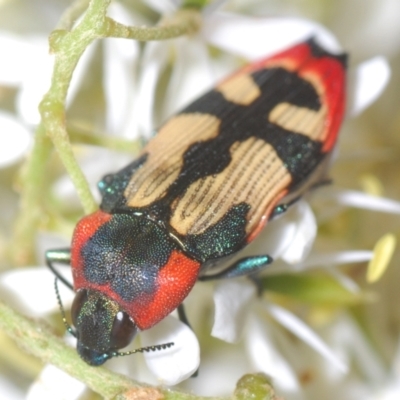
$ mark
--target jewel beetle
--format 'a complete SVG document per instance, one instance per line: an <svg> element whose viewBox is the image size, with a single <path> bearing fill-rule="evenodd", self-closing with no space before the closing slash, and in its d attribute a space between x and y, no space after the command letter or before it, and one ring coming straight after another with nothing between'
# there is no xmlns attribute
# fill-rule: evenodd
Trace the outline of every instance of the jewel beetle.
<svg viewBox="0 0 400 400"><path fill-rule="evenodd" d="M113 356L124 355L118 351L128 345L138 331L150 328L177 308L185 321L182 304L197 280L221 279L256 274L273 261L269 255L254 256L240 259L221 271L214 268L242 249L256 237L270 219L283 212L304 193L323 179L344 113L345 95L346 54L334 55L323 49L313 38L278 54L253 63L234 73L167 121L134 161L120 171L105 176L98 184L102 199L99 210L81 219L76 226L70 249L51 250L46 253L47 264L59 278L76 292L70 315L75 329L69 329L77 338L77 349L81 357L90 365L100 365ZM66 281L54 267L55 262L72 266L73 285Z"/></svg>

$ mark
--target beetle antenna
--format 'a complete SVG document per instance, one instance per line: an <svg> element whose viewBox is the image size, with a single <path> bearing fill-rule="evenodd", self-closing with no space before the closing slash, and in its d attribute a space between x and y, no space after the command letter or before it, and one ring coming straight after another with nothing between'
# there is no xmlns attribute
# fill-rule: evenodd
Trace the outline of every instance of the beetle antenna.
<svg viewBox="0 0 400 400"><path fill-rule="evenodd" d="M69 324L66 319L65 311L63 306L59 292L58 285L58 279L59 278L55 277L54 286L58 303L62 317L63 322L65 327L67 331L75 337L76 337L76 333L73 329Z"/></svg>
<svg viewBox="0 0 400 400"><path fill-rule="evenodd" d="M131 355L137 353L141 353L154 351L163 350L171 347L174 346L174 342L170 342L168 343L162 344L144 347L125 352L116 352L112 355L115 357Z"/></svg>

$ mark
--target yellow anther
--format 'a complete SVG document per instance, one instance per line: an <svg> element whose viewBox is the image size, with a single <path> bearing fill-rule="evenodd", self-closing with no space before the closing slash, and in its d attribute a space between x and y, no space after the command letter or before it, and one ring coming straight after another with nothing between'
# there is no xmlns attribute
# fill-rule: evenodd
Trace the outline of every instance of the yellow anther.
<svg viewBox="0 0 400 400"><path fill-rule="evenodd" d="M396 245L396 236L390 233L387 233L376 242L374 249L374 253L373 257L369 263L367 271L367 281L370 283L377 282L383 274L387 268L393 255Z"/></svg>

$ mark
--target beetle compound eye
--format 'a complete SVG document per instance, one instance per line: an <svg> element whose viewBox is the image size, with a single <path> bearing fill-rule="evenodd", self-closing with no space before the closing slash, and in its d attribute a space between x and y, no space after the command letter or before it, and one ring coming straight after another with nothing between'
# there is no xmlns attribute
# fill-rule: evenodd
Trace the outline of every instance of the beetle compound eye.
<svg viewBox="0 0 400 400"><path fill-rule="evenodd" d="M110 348L115 349L120 349L126 347L132 341L138 330L136 325L130 318L127 313L120 311L116 314L114 321L110 337Z"/></svg>
<svg viewBox="0 0 400 400"><path fill-rule="evenodd" d="M71 311L71 316L73 324L76 328L77 324L77 321L83 305L87 302L88 297L87 292L87 290L80 290L76 294L72 304Z"/></svg>

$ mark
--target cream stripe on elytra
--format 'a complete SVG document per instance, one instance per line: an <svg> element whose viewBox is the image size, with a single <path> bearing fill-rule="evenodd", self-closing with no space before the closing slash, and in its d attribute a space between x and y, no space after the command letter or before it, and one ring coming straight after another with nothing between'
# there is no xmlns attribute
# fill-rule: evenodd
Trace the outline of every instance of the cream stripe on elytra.
<svg viewBox="0 0 400 400"><path fill-rule="evenodd" d="M150 204L163 196L169 187L177 178L181 170L183 163L183 156L189 146L195 142L211 139L217 136L219 131L220 121L218 118L209 114L200 114L192 113L178 115L167 122L160 130L155 138L144 148L143 153L148 153L148 158L143 166L132 177L124 194L127 199L127 204L132 207L143 207Z"/></svg>
<svg viewBox="0 0 400 400"><path fill-rule="evenodd" d="M240 191L239 186L241 177L255 156L258 150L254 145L254 137L241 143L237 142L231 147L230 152L232 156L232 160L224 171L210 179L208 176L205 180L209 180L217 190L212 193L206 198L198 200L205 203L206 208L209 212L199 214L191 228L191 232L202 232L206 227L215 223L215 216L223 214L227 211L226 203L237 204L235 198L232 198L232 192Z"/></svg>
<svg viewBox="0 0 400 400"><path fill-rule="evenodd" d="M187 190L186 194L173 206L173 212L170 222L172 227L181 234L200 234L208 227L219 222L234 204L247 203L250 207L248 217L251 221L246 227L246 231L250 232L258 222L270 201L281 191L290 184L291 178L281 161L277 156L272 146L261 139L252 137L242 142L236 142L230 149L232 160L224 170L215 176L209 176L192 184ZM279 181L265 179L266 176L273 175L279 172ZM213 192L203 193L199 188L209 186L213 186ZM259 184L260 180L264 180L265 184L261 186ZM257 194L251 197L250 193Z"/></svg>
<svg viewBox="0 0 400 400"><path fill-rule="evenodd" d="M244 74L238 74L219 84L216 88L216 90L223 94L223 95L226 100L240 105L247 106L249 105L261 95L261 91L250 75Z"/></svg>
<svg viewBox="0 0 400 400"><path fill-rule="evenodd" d="M323 122L326 116L327 110L324 104L318 112L305 107L301 107L285 102L279 104L273 108L268 117L269 121L289 131L295 132L306 136L314 140L321 140L323 126Z"/></svg>

